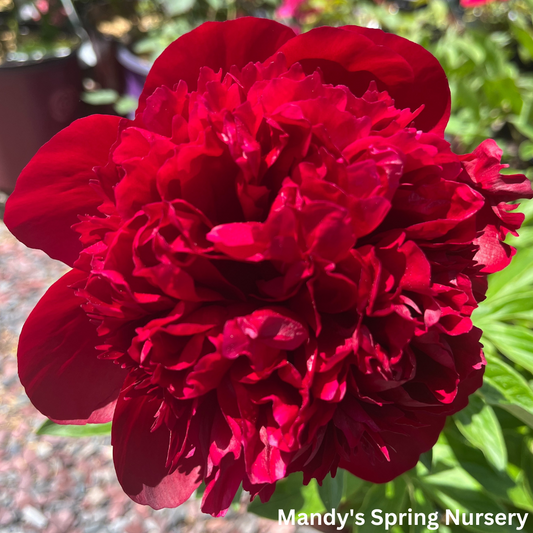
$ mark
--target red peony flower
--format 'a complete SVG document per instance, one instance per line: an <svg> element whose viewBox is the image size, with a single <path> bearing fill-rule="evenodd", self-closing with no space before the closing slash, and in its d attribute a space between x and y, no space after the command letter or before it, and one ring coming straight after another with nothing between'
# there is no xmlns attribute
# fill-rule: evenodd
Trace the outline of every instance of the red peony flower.
<svg viewBox="0 0 533 533"><path fill-rule="evenodd" d="M490 3L491 3L497 0L460 0L460 5L465 8L472 8ZM507 0L498 0L496 1L505 2L509 0Z"/></svg>
<svg viewBox="0 0 533 533"><path fill-rule="evenodd" d="M443 136L451 104L446 78L437 60L420 46L396 36L360 27L320 28L295 37L290 29L271 21L250 18L222 23L207 23L174 42L156 62L146 81L135 120L96 115L75 122L47 143L24 170L4 216L10 230L28 246L39 248L74 268L48 290L26 322L19 344L20 378L35 406L56 422L77 424L113 421L112 440L118 480L131 499L157 508L180 505L204 481L203 511L223 515L240 484L253 495L267 501L280 478L302 470L305 482L342 468L373 482L387 482L415 465L421 453L433 447L447 416L462 409L482 381L484 358L470 315L485 293L487 274L506 267L514 250L502 242L508 232L515 234L523 219L507 202L533 194L525 176L501 176L500 149L490 140L467 156L455 156Z"/></svg>
<svg viewBox="0 0 533 533"><path fill-rule="evenodd" d="M279 7L276 11L276 16L282 19L289 19L295 17L298 13L302 4L304 4L306 0L283 0Z"/></svg>

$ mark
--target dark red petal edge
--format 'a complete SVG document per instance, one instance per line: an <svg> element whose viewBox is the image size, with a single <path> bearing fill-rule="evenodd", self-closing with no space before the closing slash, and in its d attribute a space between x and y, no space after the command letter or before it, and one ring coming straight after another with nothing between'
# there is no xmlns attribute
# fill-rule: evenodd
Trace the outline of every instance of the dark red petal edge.
<svg viewBox="0 0 533 533"><path fill-rule="evenodd" d="M126 375L125 371L107 361L98 359L95 347L99 343L95 325L90 322L85 312L80 306L84 300L76 296L71 286L88 276L79 270L72 270L57 281L40 300L25 323L20 337L18 353L19 376L31 401L39 411L59 423L78 424L108 422L112 417L114 404Z"/></svg>
<svg viewBox="0 0 533 533"><path fill-rule="evenodd" d="M412 84L400 85L391 92L396 106L401 109L407 107L414 110L423 104L425 108L416 120L416 127L427 132L443 135L451 113L451 95L447 78L443 69L437 58L420 45L400 36L375 29L356 26L344 26L343 29L363 35L380 45L386 46L402 56L408 61L413 69L414 79Z"/></svg>
<svg viewBox="0 0 533 533"><path fill-rule="evenodd" d="M179 506L188 499L201 482L198 475L199 466L185 473L176 470L170 473L166 463L170 440L170 431L163 423L155 431L151 431L160 402L156 398L142 394L129 399L124 391L118 399L112 426L113 458L118 479L124 491L136 502L157 509ZM134 383L135 378L127 378L125 388Z"/></svg>
<svg viewBox="0 0 533 533"><path fill-rule="evenodd" d="M189 90L195 90L201 67L208 67L217 72L220 68L226 73L233 64L240 68L251 62L262 62L272 55L287 41L295 36L294 32L288 27L271 20L248 17L244 17L235 20L223 22L206 22L194 30L184 35L168 46L155 62L149 74L139 101L138 115L144 110L147 98L161 85L171 88L181 80L186 82Z"/></svg>
<svg viewBox="0 0 533 533"><path fill-rule="evenodd" d="M353 26L345 26L340 28L320 27L299 35L287 43L279 50L285 54L289 64L300 62L308 74L320 67L326 83L347 85L353 93L360 96L365 92L371 79L376 81L380 90L386 90L394 100L397 108L409 108L414 111L423 105L424 109L414 122L417 129L442 135L449 119L451 106L451 96L446 76L438 60L429 52L419 45L401 37L378 30Z"/></svg>
<svg viewBox="0 0 533 533"><path fill-rule="evenodd" d="M60 132L42 147L20 174L14 191L7 201L4 220L8 228L18 239L31 248L42 249L51 257L72 266L77 258L81 249L79 234L72 230L71 226L79 222L78 215L97 215L97 206L103 202L88 182L95 177L92 169L96 166L103 166L107 162L110 148L117 138L120 117L101 115L94 115L76 121Z"/></svg>

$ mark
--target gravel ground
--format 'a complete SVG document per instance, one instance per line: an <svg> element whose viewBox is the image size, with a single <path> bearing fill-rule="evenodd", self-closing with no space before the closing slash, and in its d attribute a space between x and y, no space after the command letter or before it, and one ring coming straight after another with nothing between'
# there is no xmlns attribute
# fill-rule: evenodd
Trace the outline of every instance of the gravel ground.
<svg viewBox="0 0 533 533"><path fill-rule="evenodd" d="M231 510L225 518L213 518L200 512L198 500L192 499L177 509L154 510L134 503L124 494L115 478L109 437L75 439L36 435L35 431L45 419L30 403L18 378L16 360L16 344L23 322L37 301L50 285L67 270L65 266L49 258L42 252L28 249L16 241L0 220L0 489L0 533L149 533L170 532L193 533L310 533L312 529L278 525L274 522L247 513L245 504L238 510ZM2 208L0 197L0 216Z"/></svg>

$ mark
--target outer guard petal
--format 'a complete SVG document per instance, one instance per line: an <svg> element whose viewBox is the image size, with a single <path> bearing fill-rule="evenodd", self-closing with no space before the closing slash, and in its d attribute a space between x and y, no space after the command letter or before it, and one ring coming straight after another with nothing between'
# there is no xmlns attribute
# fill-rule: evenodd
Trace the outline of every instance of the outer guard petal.
<svg viewBox="0 0 533 533"><path fill-rule="evenodd" d="M90 185L88 181L94 178L93 167L107 164L110 148L117 138L120 117L101 115L93 115L76 121L57 134L39 150L19 176L14 193L8 198L4 221L13 234L27 246L44 250L49 256L72 266L79 254L81 247L78 234L70 227L80 221L78 215L98 215L97 207L102 201Z"/></svg>
<svg viewBox="0 0 533 533"><path fill-rule="evenodd" d="M374 483L383 483L391 481L400 475L415 467L421 454L431 449L436 442L440 433L443 429L446 418L442 416L429 415L427 419L427 426L417 430L413 428L412 434L402 434L383 431L380 434L385 442L390 458L390 462L376 454L380 460L379 464L373 460L369 460L369 456L361 445L353 461L349 462L341 461L339 466L349 471L356 476Z"/></svg>
<svg viewBox="0 0 533 533"><path fill-rule="evenodd" d="M451 99L447 78L437 59L421 46L406 39L378 30L353 26L346 26L341 28L324 27L315 29L300 35L291 40L279 50L285 54L289 65L300 61L308 75L318 67L323 71L325 83L342 84L347 85L355 95L360 96L366 91L369 82L373 79L377 82L379 90L387 90L395 102L397 109L409 108L413 111L424 105L424 109L415 121L416 127L426 132L443 134L450 115Z"/></svg>
<svg viewBox="0 0 533 533"><path fill-rule="evenodd" d="M251 62L262 62L275 53L280 46L295 35L291 29L271 20L246 17L224 22L207 22L196 29L182 36L169 46L156 61L149 74L139 101L138 115L145 109L147 99L160 85L172 88L181 80L186 82L189 90L195 90L200 69L205 66L217 71L221 68L226 73L233 64L240 68Z"/></svg>
<svg viewBox="0 0 533 533"><path fill-rule="evenodd" d="M169 468L165 466L170 440L170 432L163 422L155 431L150 430L161 402L154 397L143 395L125 399L123 392L118 400L112 427L113 456L118 479L124 491L137 503L148 505L155 509L179 506L188 499L201 482L198 475L199 466L186 474L176 471L169 475ZM133 384L134 379L128 379L125 386Z"/></svg>
<svg viewBox="0 0 533 533"><path fill-rule="evenodd" d="M95 348L99 341L95 325L91 323L80 305L84 300L75 296L74 291L70 286L85 278L87 274L73 269L57 281L46 293L29 316L23 328L19 343L18 354L19 376L32 403L44 414L59 423L77 424L106 422L111 420L113 404L117 397L127 373L118 366L108 361L98 359L98 352Z"/></svg>
<svg viewBox="0 0 533 533"><path fill-rule="evenodd" d="M389 93L395 100L396 107L401 109L407 107L414 111L423 104L424 109L415 122L417 128L423 131L443 135L449 119L451 110L451 95L446 75L438 60L429 52L418 44L394 34L388 33L375 29L356 26L345 26L343 29L364 35L378 45L384 45L404 57L410 64L413 70L414 78L412 83L400 84Z"/></svg>

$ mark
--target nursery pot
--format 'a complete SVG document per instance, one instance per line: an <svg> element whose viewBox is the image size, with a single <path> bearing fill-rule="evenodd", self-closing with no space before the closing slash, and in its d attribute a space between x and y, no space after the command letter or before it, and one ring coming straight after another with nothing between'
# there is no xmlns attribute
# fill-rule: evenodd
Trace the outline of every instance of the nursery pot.
<svg viewBox="0 0 533 533"><path fill-rule="evenodd" d="M0 190L9 193L13 191L18 175L38 149L55 134L79 117L80 109L80 95L82 88L82 77L77 57L76 51L71 51L67 56L48 58L38 61L27 61L0 65Z"/></svg>

